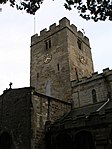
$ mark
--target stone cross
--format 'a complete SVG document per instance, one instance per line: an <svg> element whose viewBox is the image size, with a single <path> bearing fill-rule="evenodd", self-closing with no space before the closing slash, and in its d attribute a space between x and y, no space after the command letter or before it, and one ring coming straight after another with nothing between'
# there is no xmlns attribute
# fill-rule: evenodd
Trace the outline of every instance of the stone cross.
<svg viewBox="0 0 112 149"><path fill-rule="evenodd" d="M9 86L11 87L9 89L13 88L12 87L12 82L10 82Z"/></svg>

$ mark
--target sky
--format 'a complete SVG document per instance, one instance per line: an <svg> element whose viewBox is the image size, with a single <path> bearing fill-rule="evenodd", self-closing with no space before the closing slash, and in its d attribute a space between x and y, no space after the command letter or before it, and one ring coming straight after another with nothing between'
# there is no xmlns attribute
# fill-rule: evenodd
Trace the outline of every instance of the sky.
<svg viewBox="0 0 112 149"><path fill-rule="evenodd" d="M1 9L2 7L2 12L0 12L0 94L2 94L5 89L10 87L9 86L10 81L11 82L13 83L12 88L17 88L26 87L30 86L30 50L31 36L38 32L39 35L40 30L44 29L45 28L49 29L49 26L54 23L59 24L59 20L63 18L63 17L67 17L70 20L71 24L75 24L77 26L78 30L80 30L84 29L85 33L86 36L89 37L91 48L93 58L94 68L94 72L99 71L97 72L101 73L103 69L108 67L112 70L112 51L111 47L112 39L112 30L111 28L112 22L108 20L104 22L100 21L96 23L97 22L91 21L87 21L81 18L75 9L71 11L66 10L63 5L64 4L64 0L53 0L55 1L49 0L44 0L44 3L42 4L40 9L36 12L35 16L28 14L27 13L23 11L19 11L9 6L9 4L4 5L0 5Z"/></svg>

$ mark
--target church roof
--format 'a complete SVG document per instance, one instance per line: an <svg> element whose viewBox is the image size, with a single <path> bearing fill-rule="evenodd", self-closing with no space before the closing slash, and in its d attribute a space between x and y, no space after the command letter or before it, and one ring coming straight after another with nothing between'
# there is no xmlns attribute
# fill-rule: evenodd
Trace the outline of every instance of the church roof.
<svg viewBox="0 0 112 149"><path fill-rule="evenodd" d="M110 114L112 114L112 101L110 100L109 99L107 103L107 101L98 102L98 103L85 106L77 108L72 109L69 113L65 115L56 121L51 127L52 130L57 130L57 131L61 129L65 129L85 127L94 126L100 124L100 125L106 122L107 123L111 121L112 123L112 117L111 119Z"/></svg>

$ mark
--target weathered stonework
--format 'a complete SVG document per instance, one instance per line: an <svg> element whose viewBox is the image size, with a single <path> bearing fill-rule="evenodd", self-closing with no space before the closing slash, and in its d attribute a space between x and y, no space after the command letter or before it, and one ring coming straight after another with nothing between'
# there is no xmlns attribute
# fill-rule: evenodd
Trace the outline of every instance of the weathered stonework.
<svg viewBox="0 0 112 149"><path fill-rule="evenodd" d="M2 140L2 144L5 140L5 144L7 144L8 145L4 147L7 149L8 149L7 146L9 146L9 149L30 149L31 145L30 143L31 139L31 124L30 99L31 98L30 93L30 88L22 88L24 89L20 89L10 90L12 89L7 90L4 94L0 96L0 137L1 135L5 136L3 137L4 139L1 138L0 141ZM8 140L9 139L10 139L12 143L11 144L12 147L10 147ZM3 147L0 142L0 148L2 149Z"/></svg>
<svg viewBox="0 0 112 149"><path fill-rule="evenodd" d="M97 102L104 101L108 100L108 96L112 96L111 94L112 90L112 70L109 70L109 68L103 70L103 73L99 74L98 73L98 72L93 73L91 77L87 77L83 78L78 81L76 80L77 81L72 81L72 93L73 103L74 107L79 107L84 106L89 104L93 104L92 93L93 88L96 92L96 98Z"/></svg>
<svg viewBox="0 0 112 149"><path fill-rule="evenodd" d="M31 149L45 149L45 138L46 130L48 126L46 128L46 123L51 125L53 123L61 117L71 111L71 104L45 95L37 93L34 89L35 88L22 88L20 89L9 89L5 91L3 95L0 96L0 148L3 149ZM6 141L7 146L4 147L3 142ZM10 139L12 143L10 144L8 143L8 139ZM3 134L3 138L1 137ZM9 146L9 148L6 147Z"/></svg>
<svg viewBox="0 0 112 149"><path fill-rule="evenodd" d="M48 31L45 29L41 31L39 37L37 34L31 37L31 55L30 82L32 87L13 89L11 87L5 91L0 97L0 149L111 149L112 147L112 71L108 68L103 70L103 73L94 72L91 52L89 40L88 38L84 36L82 32L78 31L75 25L71 25L69 19L65 18L59 21L59 25L54 24L50 26Z"/></svg>
<svg viewBox="0 0 112 149"><path fill-rule="evenodd" d="M83 33L79 31L78 32L76 27L72 24L70 26L70 22L67 18L63 18L63 19L59 21L59 25L57 27L56 24L51 25L49 30L43 29L45 30L40 31L40 36L36 35L34 35L31 39L31 68L30 70L31 86L35 87L36 91L47 95L46 90L47 83L49 80L50 88L50 95L56 98L67 101L71 99L71 81L81 78L85 76L90 76L93 72L93 65L90 46L89 41L89 39L82 34ZM46 49L46 44L47 40L49 42L50 39L50 48ZM48 64L45 59L46 55L49 55L48 59L51 58L51 62L50 60ZM81 47L78 46L78 40L80 41Z"/></svg>
<svg viewBox="0 0 112 149"><path fill-rule="evenodd" d="M69 112L71 109L71 104L57 99L40 94L34 91L32 93L32 109L31 124L32 134L31 148L34 149L44 149L45 147L45 130L48 129L44 126L46 126L46 122L51 124L53 123L65 114Z"/></svg>

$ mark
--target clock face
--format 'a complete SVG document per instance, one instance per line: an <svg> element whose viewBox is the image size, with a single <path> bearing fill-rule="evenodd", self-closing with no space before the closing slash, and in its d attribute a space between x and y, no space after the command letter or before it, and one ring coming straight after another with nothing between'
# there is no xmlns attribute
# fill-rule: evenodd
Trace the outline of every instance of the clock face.
<svg viewBox="0 0 112 149"><path fill-rule="evenodd" d="M81 63L85 64L86 62L85 58L82 56L80 58Z"/></svg>
<svg viewBox="0 0 112 149"><path fill-rule="evenodd" d="M48 54L44 56L44 63L47 64L51 61L52 57L53 56Z"/></svg>

